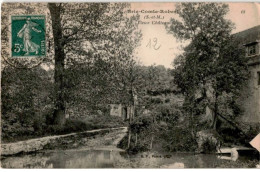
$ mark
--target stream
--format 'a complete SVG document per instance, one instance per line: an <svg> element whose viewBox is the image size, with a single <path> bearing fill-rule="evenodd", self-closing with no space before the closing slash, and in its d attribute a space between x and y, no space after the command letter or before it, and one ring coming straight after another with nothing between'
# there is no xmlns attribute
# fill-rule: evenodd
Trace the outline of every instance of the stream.
<svg viewBox="0 0 260 172"><path fill-rule="evenodd" d="M1 167L4 168L255 168L260 164L257 159L251 159L247 157L240 157L236 160L232 160L229 156L219 156L215 154L204 154L182 153L156 152L144 152L133 155L129 154L123 150L116 147L117 143L125 136L127 130L125 129L122 131L114 131L104 136L97 137L89 141L88 144L82 147L65 149L43 150L28 154L21 154L5 157L1 157Z"/></svg>
<svg viewBox="0 0 260 172"><path fill-rule="evenodd" d="M213 155L199 154L195 155L190 153L159 153L147 152L134 155L129 155L122 150L118 149L110 149L102 148L100 149L78 150L68 150L50 151L38 152L33 154L25 155L19 155L6 158L2 159L2 167L5 168L215 168L250 167L251 162L254 169L257 162L248 159L244 159L233 161Z"/></svg>

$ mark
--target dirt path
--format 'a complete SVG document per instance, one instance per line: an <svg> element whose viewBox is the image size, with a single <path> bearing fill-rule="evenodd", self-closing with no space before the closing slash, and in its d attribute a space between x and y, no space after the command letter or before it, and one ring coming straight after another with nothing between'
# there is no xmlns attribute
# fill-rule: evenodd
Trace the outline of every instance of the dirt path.
<svg viewBox="0 0 260 172"><path fill-rule="evenodd" d="M118 128L109 128L86 131L78 133L71 133L71 134L51 136L34 139L12 143L5 144L1 144L1 155L12 155L23 152L26 153L33 152L41 150L51 150L68 149L87 148L102 147L107 146L116 147L117 143L123 138L127 131L127 127L120 127Z"/></svg>
<svg viewBox="0 0 260 172"><path fill-rule="evenodd" d="M123 127L123 128L119 130L115 130L111 131L110 132L103 135L99 135L93 138L83 138L82 141L86 143L82 144L78 149L80 150L85 149L90 149L101 150L106 149L113 150L117 149L120 150L117 147L117 145L127 133L127 127Z"/></svg>

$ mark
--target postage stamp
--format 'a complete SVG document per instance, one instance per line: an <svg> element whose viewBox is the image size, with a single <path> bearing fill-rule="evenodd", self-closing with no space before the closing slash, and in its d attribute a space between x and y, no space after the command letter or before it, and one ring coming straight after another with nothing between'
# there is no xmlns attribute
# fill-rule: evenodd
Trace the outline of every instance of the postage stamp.
<svg viewBox="0 0 260 172"><path fill-rule="evenodd" d="M42 57L46 55L45 34L45 16L43 15L23 15L19 16L11 16L11 57Z"/></svg>

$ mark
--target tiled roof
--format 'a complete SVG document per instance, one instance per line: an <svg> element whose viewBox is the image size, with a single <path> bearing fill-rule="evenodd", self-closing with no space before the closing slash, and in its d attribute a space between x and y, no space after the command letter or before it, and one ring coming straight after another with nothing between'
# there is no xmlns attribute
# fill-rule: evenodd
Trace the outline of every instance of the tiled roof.
<svg viewBox="0 0 260 172"><path fill-rule="evenodd" d="M253 27L249 29L236 33L234 35L239 41L240 43L244 45L247 44L252 43L258 41L260 41L260 25Z"/></svg>

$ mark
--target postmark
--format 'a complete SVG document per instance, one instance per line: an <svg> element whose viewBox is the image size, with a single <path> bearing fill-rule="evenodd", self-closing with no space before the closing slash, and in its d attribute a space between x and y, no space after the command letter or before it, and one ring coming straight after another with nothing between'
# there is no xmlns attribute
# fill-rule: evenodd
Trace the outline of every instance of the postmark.
<svg viewBox="0 0 260 172"><path fill-rule="evenodd" d="M45 57L46 53L46 49L45 20L45 15L18 15L14 16L11 16L11 56L12 58L31 57Z"/></svg>

